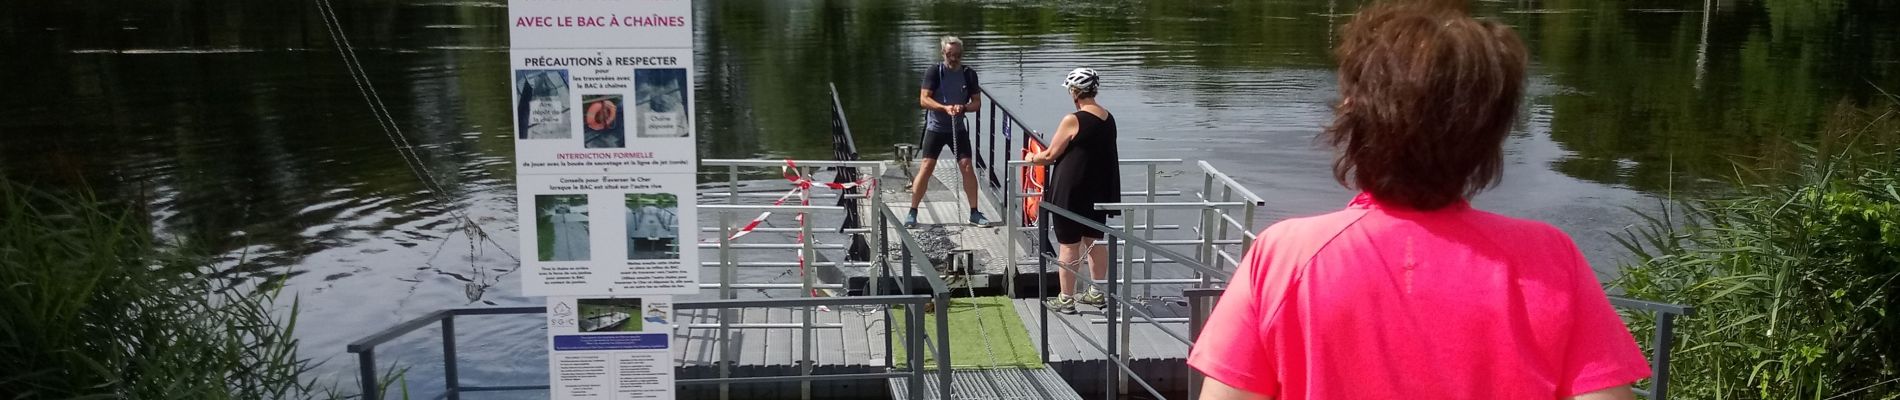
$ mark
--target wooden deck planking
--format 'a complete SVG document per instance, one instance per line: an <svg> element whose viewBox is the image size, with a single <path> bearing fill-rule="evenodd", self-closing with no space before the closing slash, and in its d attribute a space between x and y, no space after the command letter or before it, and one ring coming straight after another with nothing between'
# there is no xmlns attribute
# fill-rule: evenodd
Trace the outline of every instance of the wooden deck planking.
<svg viewBox="0 0 1900 400"><path fill-rule="evenodd" d="M835 309L829 312L816 311L814 321L818 324L843 324L843 328L813 328L812 358L816 367L882 367L884 363L882 312L862 315L854 309ZM733 328L731 334L738 369L766 367L795 367L804 358L800 329ZM679 366L716 368L720 355L717 329L693 329L677 328L674 335L681 343L674 349L674 356ZM734 309L737 316L735 323L799 323L804 311L794 307ZM714 324L718 322L718 310L687 310L678 314L679 324Z"/></svg>
<svg viewBox="0 0 1900 400"><path fill-rule="evenodd" d="M1103 317L1099 309L1081 305L1081 313L1075 314L1050 313L1050 338L1051 362L1061 362L1105 360L1106 356L1064 325L1059 318L1087 331L1088 338L1104 345L1116 345L1107 341L1107 324L1092 324L1089 320ZM1140 321L1132 321L1130 331L1130 358L1134 360L1166 359L1185 359L1186 347L1153 325ZM1040 303L1034 299L1015 299L1014 303L1020 316L1034 339ZM1185 317L1186 308L1174 305L1172 301L1151 303L1147 309L1158 318ZM1176 332L1186 334L1186 323L1163 323ZM1138 318L1138 314L1126 313Z"/></svg>
<svg viewBox="0 0 1900 400"><path fill-rule="evenodd" d="M750 329L763 334L765 346L757 350L761 361L758 365L771 366L794 365L793 360L797 359L798 346L794 343L792 337L793 329L765 328ZM785 323L794 322L790 309L779 307L759 309L765 315L762 320L746 322L750 323Z"/></svg>

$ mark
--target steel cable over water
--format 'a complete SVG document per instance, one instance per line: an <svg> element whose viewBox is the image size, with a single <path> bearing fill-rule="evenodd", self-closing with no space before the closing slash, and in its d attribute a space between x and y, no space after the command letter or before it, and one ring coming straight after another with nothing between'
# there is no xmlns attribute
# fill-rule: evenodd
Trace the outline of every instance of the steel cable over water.
<svg viewBox="0 0 1900 400"><path fill-rule="evenodd" d="M405 165L430 194L443 206L443 210L459 221L460 227L468 235L471 242L472 256L476 241L489 243L518 265L521 259L495 240L483 227L464 212L454 208L455 201L447 195L447 188L434 174L430 173L423 159L402 132L399 124L380 97L342 27L340 18L329 0L313 0L324 20L326 29L356 87L371 110L381 130L401 157ZM472 268L475 256L470 258ZM480 268L474 268L480 274Z"/></svg>

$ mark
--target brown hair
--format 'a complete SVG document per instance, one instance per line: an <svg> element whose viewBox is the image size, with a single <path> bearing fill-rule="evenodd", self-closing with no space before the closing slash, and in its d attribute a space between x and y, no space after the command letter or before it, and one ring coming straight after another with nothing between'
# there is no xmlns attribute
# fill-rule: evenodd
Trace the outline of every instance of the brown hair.
<svg viewBox="0 0 1900 400"><path fill-rule="evenodd" d="M1390 1L1365 7L1342 28L1342 41L1336 51L1342 100L1336 105L1334 122L1321 137L1340 151L1334 165L1335 178L1343 185L1360 188L1382 202L1426 211L1446 207L1497 183L1501 179L1502 145L1515 120L1525 79L1526 51L1519 37L1505 24L1469 18L1462 6L1452 2L1404 3Z"/></svg>

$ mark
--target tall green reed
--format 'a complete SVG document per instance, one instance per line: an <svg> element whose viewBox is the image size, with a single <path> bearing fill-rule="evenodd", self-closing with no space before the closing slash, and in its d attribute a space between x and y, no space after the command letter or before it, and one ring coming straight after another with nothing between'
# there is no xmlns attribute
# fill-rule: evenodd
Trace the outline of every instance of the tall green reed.
<svg viewBox="0 0 1900 400"><path fill-rule="evenodd" d="M19 399L64 398L183 399L273 399L311 396L314 383L300 377L311 365L296 354L297 301L280 304L277 288L246 286L218 277L209 258L156 241L140 214L106 205L89 196L54 195L0 178L0 329L0 397Z"/></svg>
<svg viewBox="0 0 1900 400"><path fill-rule="evenodd" d="M1900 399L1900 314L1900 262L1900 162L1900 126L1893 108L1861 109L1843 106L1818 144L1800 145L1795 167L1774 172L1741 173L1743 183L1732 193L1710 199L1677 201L1658 213L1640 213L1648 221L1616 237L1636 257L1613 283L1630 296L1696 306L1698 315L1680 320L1671 380L1671 397L1697 399ZM1632 328L1647 348L1653 319L1632 314Z"/></svg>

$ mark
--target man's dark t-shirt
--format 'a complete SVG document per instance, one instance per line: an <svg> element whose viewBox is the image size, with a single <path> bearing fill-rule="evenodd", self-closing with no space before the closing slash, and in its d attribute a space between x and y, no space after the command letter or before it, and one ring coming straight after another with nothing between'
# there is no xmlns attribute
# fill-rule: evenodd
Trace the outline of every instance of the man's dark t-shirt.
<svg viewBox="0 0 1900 400"><path fill-rule="evenodd" d="M962 65L959 69L953 70L940 63L933 65L927 70L921 88L933 91L933 100L945 105L967 104L972 95L981 92L976 71L968 65ZM926 126L928 130L943 132L952 130L951 117L945 112L938 110L928 110Z"/></svg>

